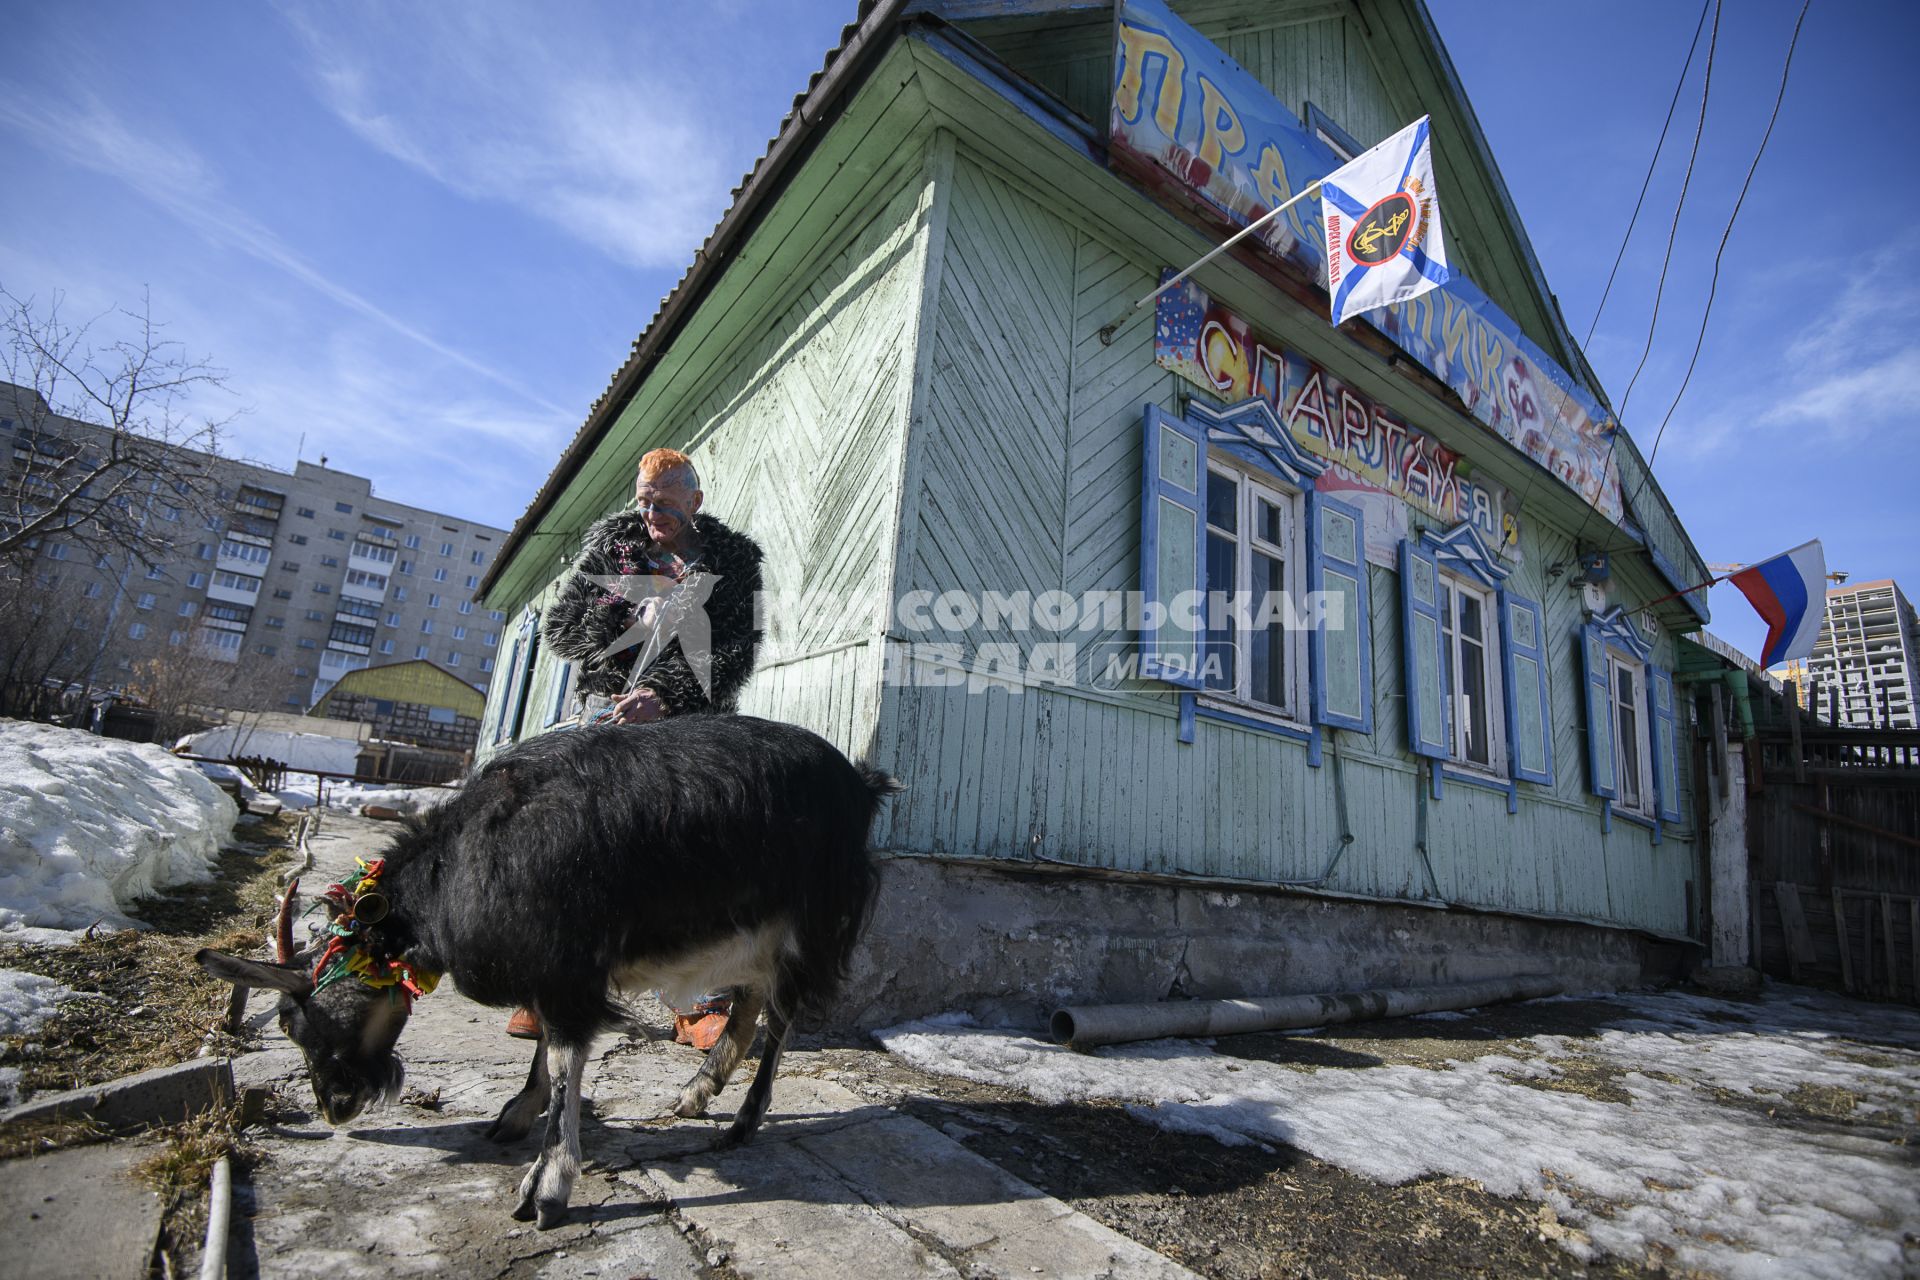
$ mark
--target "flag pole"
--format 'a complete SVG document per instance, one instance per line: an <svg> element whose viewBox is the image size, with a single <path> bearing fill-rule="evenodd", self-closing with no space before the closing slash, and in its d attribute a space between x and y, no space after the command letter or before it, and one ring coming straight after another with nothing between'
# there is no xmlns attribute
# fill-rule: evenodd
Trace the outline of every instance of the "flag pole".
<svg viewBox="0 0 1920 1280"><path fill-rule="evenodd" d="M1317 180L1310 183L1298 193L1248 225L1153 291L1132 303L1127 310L1097 331L1102 345L1110 345L1119 327L1130 319L1133 314L1188 278L1194 272L1275 218L1290 207L1318 191L1323 183Z"/></svg>
<svg viewBox="0 0 1920 1280"><path fill-rule="evenodd" d="M1654 606L1712 586L1726 580L1734 575L1729 573L1657 598L1638 606L1636 610L1650 608Z"/></svg>

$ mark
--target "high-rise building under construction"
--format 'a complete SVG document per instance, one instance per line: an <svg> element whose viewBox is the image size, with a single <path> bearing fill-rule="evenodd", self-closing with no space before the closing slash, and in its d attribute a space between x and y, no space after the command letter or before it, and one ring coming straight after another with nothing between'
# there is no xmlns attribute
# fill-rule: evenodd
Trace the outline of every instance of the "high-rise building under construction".
<svg viewBox="0 0 1920 1280"><path fill-rule="evenodd" d="M1828 590L1825 603L1825 617L1818 642L1805 668L1806 699L1815 713L1824 716L1837 707L1840 724L1915 729L1920 693L1915 677L1920 676L1920 624L1913 606L1892 579L1880 579Z"/></svg>

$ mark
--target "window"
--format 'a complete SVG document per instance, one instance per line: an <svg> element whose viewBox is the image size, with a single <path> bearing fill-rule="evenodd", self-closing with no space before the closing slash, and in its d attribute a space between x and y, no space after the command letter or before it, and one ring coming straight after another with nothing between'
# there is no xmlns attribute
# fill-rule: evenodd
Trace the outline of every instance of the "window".
<svg viewBox="0 0 1920 1280"><path fill-rule="evenodd" d="M331 585L324 583L314 583L312 586L313 593L325 595L331 594L332 590Z"/></svg>
<svg viewBox="0 0 1920 1280"><path fill-rule="evenodd" d="M1641 704L1645 683L1645 665L1610 653L1608 657L1614 754L1617 765L1617 807L1627 813L1650 814L1651 787L1648 772L1650 753L1647 742L1647 727Z"/></svg>
<svg viewBox="0 0 1920 1280"><path fill-rule="evenodd" d="M397 627L400 623L401 615L397 612L388 612L385 618L385 625L389 627Z"/></svg>
<svg viewBox="0 0 1920 1280"><path fill-rule="evenodd" d="M394 653L395 647L395 642L391 639L381 640L379 647L379 652L384 655L390 655Z"/></svg>
<svg viewBox="0 0 1920 1280"><path fill-rule="evenodd" d="M387 576L350 568L345 575L345 580L348 585L358 586L381 592L385 592L388 582Z"/></svg>
<svg viewBox="0 0 1920 1280"><path fill-rule="evenodd" d="M197 572L189 575L187 583L188 587L197 589L205 586L207 581L207 575L203 573Z"/></svg>
<svg viewBox="0 0 1920 1280"><path fill-rule="evenodd" d="M334 508L338 513L347 514L351 514L353 510L353 505L343 502L336 502Z"/></svg>
<svg viewBox="0 0 1920 1280"><path fill-rule="evenodd" d="M264 565L271 560L270 548L248 543L243 543L230 539L223 539L219 546L219 554L226 559L237 559L248 563Z"/></svg>
<svg viewBox="0 0 1920 1280"><path fill-rule="evenodd" d="M1300 449L1264 400L1252 399L1224 409L1195 401L1178 417L1148 404L1141 441L1144 488L1138 577L1146 609L1140 624L1137 675L1193 691L1177 727L1183 741L1193 741L1195 716L1223 719L1297 737L1306 721L1372 733L1371 643L1362 510L1316 492L1315 484L1327 464ZM1310 608L1317 591L1329 598L1325 613Z"/></svg>
<svg viewBox="0 0 1920 1280"><path fill-rule="evenodd" d="M168 644L175 647L180 645L184 642L186 633L177 630L169 631Z"/></svg>
<svg viewBox="0 0 1920 1280"><path fill-rule="evenodd" d="M440 556L450 556L453 551L453 544L449 542L440 543L439 552Z"/></svg>
<svg viewBox="0 0 1920 1280"><path fill-rule="evenodd" d="M465 579L465 585L469 590L476 589L479 583L479 577L476 575L468 575Z"/></svg>
<svg viewBox="0 0 1920 1280"><path fill-rule="evenodd" d="M301 568L301 563L296 561L284 561L280 567L283 572L299 572Z"/></svg>
<svg viewBox="0 0 1920 1280"><path fill-rule="evenodd" d="M128 636L134 640L144 640L148 633L147 625L137 622L129 625Z"/></svg>
<svg viewBox="0 0 1920 1280"><path fill-rule="evenodd" d="M397 535L394 529L376 523L370 525L367 532L376 538L394 539Z"/></svg>
<svg viewBox="0 0 1920 1280"><path fill-rule="evenodd" d="M270 616L265 619L264 626L270 629L283 629L285 625L285 619L278 616Z"/></svg>
<svg viewBox="0 0 1920 1280"><path fill-rule="evenodd" d="M260 578L223 571L219 571L214 574L214 584L223 588L257 593L262 583Z"/></svg>
<svg viewBox="0 0 1920 1280"><path fill-rule="evenodd" d="M492 672L494 665L494 659L487 657L482 659L480 666L480 670L484 673Z"/></svg>
<svg viewBox="0 0 1920 1280"><path fill-rule="evenodd" d="M150 611L155 607L156 597L153 593L144 593L138 596L136 603L136 608L143 611Z"/></svg>
<svg viewBox="0 0 1920 1280"><path fill-rule="evenodd" d="M455 640L466 639L467 629L465 626L459 626L457 625L453 629L452 636Z"/></svg>
<svg viewBox="0 0 1920 1280"><path fill-rule="evenodd" d="M412 560L402 559L398 561L396 572L400 574L411 575L413 571Z"/></svg>
<svg viewBox="0 0 1920 1280"><path fill-rule="evenodd" d="M349 615L356 618L372 619L378 616L379 608L374 602L343 596L336 606L336 613Z"/></svg>
<svg viewBox="0 0 1920 1280"><path fill-rule="evenodd" d="M1448 694L1449 758L1454 762L1490 772L1504 772L1503 742L1499 741L1501 721L1492 709L1501 701L1495 661L1497 608L1492 592L1454 574L1443 574L1438 585L1443 657L1442 682Z"/></svg>
<svg viewBox="0 0 1920 1280"><path fill-rule="evenodd" d="M483 644L488 647L494 647L497 643L497 633L491 632L487 632L483 634Z"/></svg>
<svg viewBox="0 0 1920 1280"><path fill-rule="evenodd" d="M179 522L184 514L181 508L170 505L162 505L163 518L169 522Z"/></svg>
<svg viewBox="0 0 1920 1280"><path fill-rule="evenodd" d="M420 630L422 634L433 634L434 630L433 619L426 619L422 621Z"/></svg>
<svg viewBox="0 0 1920 1280"><path fill-rule="evenodd" d="M407 549L418 549L421 544L421 539L419 535L410 535L405 538L404 544Z"/></svg>
<svg viewBox="0 0 1920 1280"><path fill-rule="evenodd" d="M408 598L408 591L406 587L402 586L396 586L393 591L393 599L397 602L405 602Z"/></svg>
<svg viewBox="0 0 1920 1280"><path fill-rule="evenodd" d="M1651 641L1616 607L1594 617L1581 630L1582 670L1585 687L1590 792L1610 802L1613 812L1646 821L1677 822L1681 820L1674 699L1671 674L1653 663Z"/></svg>
<svg viewBox="0 0 1920 1280"><path fill-rule="evenodd" d="M263 643L256 646L256 653L262 656L272 657L277 655L277 646Z"/></svg>
<svg viewBox="0 0 1920 1280"><path fill-rule="evenodd" d="M199 641L202 647L221 653L237 654L244 642L241 633L228 631L201 631Z"/></svg>
<svg viewBox="0 0 1920 1280"><path fill-rule="evenodd" d="M471 600L466 600L461 602L458 608L458 612L462 615L471 615L474 611L474 607Z"/></svg>
<svg viewBox="0 0 1920 1280"><path fill-rule="evenodd" d="M289 589L281 588L275 590L272 594L274 599L279 600L290 600L293 592Z"/></svg>
<svg viewBox="0 0 1920 1280"><path fill-rule="evenodd" d="M447 660L448 667L459 667L463 658L459 651L450 651Z"/></svg>
<svg viewBox="0 0 1920 1280"><path fill-rule="evenodd" d="M294 666L293 673L296 678L305 678L311 676L312 673L310 668L303 666Z"/></svg>
<svg viewBox="0 0 1920 1280"><path fill-rule="evenodd" d="M205 612L209 619L238 623L243 626L250 621L252 614L252 606L236 605L210 601Z"/></svg>
<svg viewBox="0 0 1920 1280"><path fill-rule="evenodd" d="M429 647L425 645L416 645L414 652L414 659L427 659L429 655Z"/></svg>
<svg viewBox="0 0 1920 1280"><path fill-rule="evenodd" d="M301 637L297 643L299 648L304 649L315 649L317 645L314 639L306 637Z"/></svg>
<svg viewBox="0 0 1920 1280"><path fill-rule="evenodd" d="M427 601L428 607L435 608L440 607L441 602L441 598L438 594L430 593Z"/></svg>
<svg viewBox="0 0 1920 1280"><path fill-rule="evenodd" d="M146 573L147 580L160 580L166 578L166 571L163 566L155 565L149 567ZM56 558L64 558L64 549L62 554Z"/></svg>
<svg viewBox="0 0 1920 1280"><path fill-rule="evenodd" d="M334 556L322 556L320 560L321 566L331 568L340 566L340 560Z"/></svg>
<svg viewBox="0 0 1920 1280"><path fill-rule="evenodd" d="M1299 629L1289 627L1279 608L1298 596L1296 549L1299 494L1285 491L1238 468L1216 461L1209 465L1206 498L1206 589L1210 596L1202 666L1205 687L1288 714L1298 713L1294 674L1303 667Z"/></svg>
<svg viewBox="0 0 1920 1280"><path fill-rule="evenodd" d="M305 535L297 534L289 536L289 542L293 545L307 545L309 540Z"/></svg>
<svg viewBox="0 0 1920 1280"><path fill-rule="evenodd" d="M328 532L329 539L339 541L346 541L347 535L344 530L336 529L330 529Z"/></svg>
<svg viewBox="0 0 1920 1280"><path fill-rule="evenodd" d="M213 545L202 543L197 545L197 554L199 559L206 560L210 560L214 558L215 551Z"/></svg>
<svg viewBox="0 0 1920 1280"><path fill-rule="evenodd" d="M471 552L470 562L475 566L480 566L484 565L484 553L477 549Z"/></svg>
<svg viewBox="0 0 1920 1280"><path fill-rule="evenodd" d="M352 625L344 622L335 622L330 630L329 639L343 643L359 646L371 646L374 638L373 628Z"/></svg>
<svg viewBox="0 0 1920 1280"><path fill-rule="evenodd" d="M434 570L433 579L436 582L445 582L448 578L448 571L444 568L438 568Z"/></svg>
<svg viewBox="0 0 1920 1280"><path fill-rule="evenodd" d="M327 615L322 611L310 609L306 611L306 619L309 621L324 621Z"/></svg>
<svg viewBox="0 0 1920 1280"><path fill-rule="evenodd" d="M297 509L297 515L306 518L315 518L316 514L315 510L311 508L301 507Z"/></svg>
<svg viewBox="0 0 1920 1280"><path fill-rule="evenodd" d="M494 610L489 612L489 616L490 620L497 623L504 621L505 615L503 611Z"/></svg>
<svg viewBox="0 0 1920 1280"><path fill-rule="evenodd" d="M190 601L185 601L180 604L178 608L178 616L185 617L190 617L194 616L197 610L197 606L196 602Z"/></svg>

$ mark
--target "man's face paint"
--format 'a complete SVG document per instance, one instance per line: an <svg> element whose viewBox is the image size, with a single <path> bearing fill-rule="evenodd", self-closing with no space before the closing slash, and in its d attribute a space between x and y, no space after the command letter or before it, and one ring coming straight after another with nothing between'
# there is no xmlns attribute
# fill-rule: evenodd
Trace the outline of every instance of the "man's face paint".
<svg viewBox="0 0 1920 1280"><path fill-rule="evenodd" d="M699 493L682 485L658 485L641 480L636 483L635 498L637 508L645 520L649 534L656 542L670 542L689 524L699 505Z"/></svg>

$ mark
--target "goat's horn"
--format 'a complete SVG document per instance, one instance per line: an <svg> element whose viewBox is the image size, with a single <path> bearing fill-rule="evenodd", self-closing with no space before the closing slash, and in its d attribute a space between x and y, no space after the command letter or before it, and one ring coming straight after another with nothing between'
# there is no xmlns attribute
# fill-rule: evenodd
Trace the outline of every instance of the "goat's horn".
<svg viewBox="0 0 1920 1280"><path fill-rule="evenodd" d="M289 884L281 900L277 916L275 938L277 963L290 964L294 961L293 926L294 909L299 880L296 876Z"/></svg>

